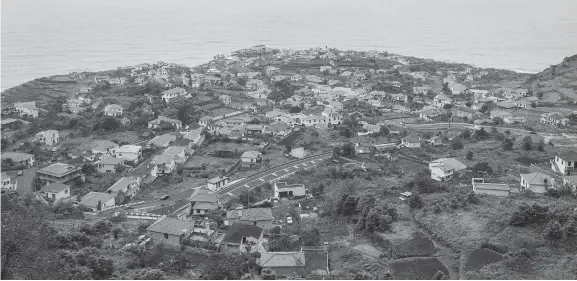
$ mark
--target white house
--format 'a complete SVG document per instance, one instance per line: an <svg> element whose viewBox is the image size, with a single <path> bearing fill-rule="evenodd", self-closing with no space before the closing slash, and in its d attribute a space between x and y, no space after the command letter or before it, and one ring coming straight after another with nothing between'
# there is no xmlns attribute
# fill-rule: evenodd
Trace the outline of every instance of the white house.
<svg viewBox="0 0 577 281"><path fill-rule="evenodd" d="M142 155L142 146L132 145L123 145L116 150L115 157L123 159L126 161L138 162Z"/></svg>
<svg viewBox="0 0 577 281"><path fill-rule="evenodd" d="M444 105L453 103L452 102L452 99L441 93L434 97L433 101L436 106L440 107L444 107Z"/></svg>
<svg viewBox="0 0 577 281"><path fill-rule="evenodd" d="M438 181L445 181L450 180L464 172L467 166L457 160L453 158L440 158L442 159L435 160L429 163L429 168L431 172L431 178Z"/></svg>
<svg viewBox="0 0 577 281"><path fill-rule="evenodd" d="M555 179L545 174L538 172L535 172L527 174L520 174L520 191L530 190L536 193L540 193L540 194L544 193L551 188L555 189Z"/></svg>
<svg viewBox="0 0 577 281"><path fill-rule="evenodd" d="M56 182L54 183L50 183L42 188L41 192L45 198L54 200L55 201L70 197L70 187L71 186Z"/></svg>
<svg viewBox="0 0 577 281"><path fill-rule="evenodd" d="M290 185L285 182L275 182L274 187L274 196L275 198L286 197L292 197L305 196L306 192L305 186L302 184L292 184Z"/></svg>
<svg viewBox="0 0 577 281"><path fill-rule="evenodd" d="M158 155L153 157L149 165L149 167L156 166L157 170L157 173L162 174L171 174L176 167L176 164L174 160L174 157L169 155Z"/></svg>
<svg viewBox="0 0 577 281"><path fill-rule="evenodd" d="M108 193L116 196L122 192L125 196L130 197L134 196L134 195L140 188L141 183L141 179L138 177L122 177L105 191Z"/></svg>
<svg viewBox="0 0 577 281"><path fill-rule="evenodd" d="M58 131L54 130L48 130L37 133L36 136L35 140L39 142L48 146L49 146L53 145L59 142L59 135Z"/></svg>
<svg viewBox="0 0 577 281"><path fill-rule="evenodd" d="M555 158L551 160L551 168L552 170L568 176L574 174L573 170L574 171L577 165L576 166L577 158L577 152L573 151L569 151L561 155L556 155Z"/></svg>
<svg viewBox="0 0 577 281"><path fill-rule="evenodd" d="M92 212L98 212L109 209L115 207L115 196L111 194L102 192L91 192L83 196L80 200L80 205L84 206L92 210Z"/></svg>
<svg viewBox="0 0 577 281"><path fill-rule="evenodd" d="M117 165L121 165L124 163L124 159L113 157L106 157L95 163L97 169L99 173L116 173L116 167Z"/></svg>
<svg viewBox="0 0 577 281"><path fill-rule="evenodd" d="M111 105L107 105L104 110L104 114L107 116L120 116L123 114L123 110L122 106L115 104L109 104Z"/></svg>
<svg viewBox="0 0 577 281"><path fill-rule="evenodd" d="M170 99L182 96L186 97L189 96L185 89L178 87L171 89L162 92L162 100L163 100L168 103L170 100Z"/></svg>
<svg viewBox="0 0 577 281"><path fill-rule="evenodd" d="M247 151L243 153L241 157L241 161L242 167L247 167L251 168L252 167L259 166L262 160L262 157L260 152L256 151Z"/></svg>
<svg viewBox="0 0 577 281"><path fill-rule="evenodd" d="M227 185L229 181L229 178L224 176L218 176L211 179L207 180L207 188L212 191L215 191Z"/></svg>
<svg viewBox="0 0 577 281"><path fill-rule="evenodd" d="M401 145L405 147L412 148L417 148L421 147L421 142L420 138L403 138L402 141Z"/></svg>
<svg viewBox="0 0 577 281"><path fill-rule="evenodd" d="M168 124L174 128L176 130L180 130L182 127L182 123L180 120L164 117L166 116L160 116L156 119L148 122L148 128L152 128L154 129L159 128L164 124Z"/></svg>
<svg viewBox="0 0 577 281"><path fill-rule="evenodd" d="M36 102L34 101L30 101L32 102L22 102L14 103L14 109L19 112L20 116L29 116L34 118L38 117L39 110L36 106Z"/></svg>

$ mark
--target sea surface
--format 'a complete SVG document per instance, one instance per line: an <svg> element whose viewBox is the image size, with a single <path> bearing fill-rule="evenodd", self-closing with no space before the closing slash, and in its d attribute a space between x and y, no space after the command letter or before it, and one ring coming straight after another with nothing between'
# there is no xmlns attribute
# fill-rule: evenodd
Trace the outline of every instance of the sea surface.
<svg viewBox="0 0 577 281"><path fill-rule="evenodd" d="M278 48L335 47L341 49L372 50L384 50L395 53L439 60L468 63L484 67L504 68L525 72L538 72L552 64L559 63L563 58L577 53L577 0L551 0L547 1L527 0L336 0L253 0L247 1L229 0L207 1L169 0L1 0L1 90L6 89L36 78L79 71L105 70L139 63L163 61L195 66L209 61L217 54L229 54L233 50L260 44Z"/></svg>

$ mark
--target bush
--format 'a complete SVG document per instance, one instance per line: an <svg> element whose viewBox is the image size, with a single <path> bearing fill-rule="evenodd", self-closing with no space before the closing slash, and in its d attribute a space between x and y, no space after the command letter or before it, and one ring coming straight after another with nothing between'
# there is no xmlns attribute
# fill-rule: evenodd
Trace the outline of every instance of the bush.
<svg viewBox="0 0 577 281"><path fill-rule="evenodd" d="M518 206L518 210L514 212L510 219L509 224L513 226L526 226L532 224L542 224L546 222L548 217L549 207L547 206L543 206L536 204L529 206L525 204L521 204L523 205Z"/></svg>
<svg viewBox="0 0 577 281"><path fill-rule="evenodd" d="M413 194L409 197L408 202L409 207L412 209L419 209L424 207L424 203L419 193L417 192L413 192Z"/></svg>
<svg viewBox="0 0 577 281"><path fill-rule="evenodd" d="M137 280L166 280L167 278L165 272L159 269L154 269L146 268L148 269L143 269L137 272L131 276L132 279Z"/></svg>

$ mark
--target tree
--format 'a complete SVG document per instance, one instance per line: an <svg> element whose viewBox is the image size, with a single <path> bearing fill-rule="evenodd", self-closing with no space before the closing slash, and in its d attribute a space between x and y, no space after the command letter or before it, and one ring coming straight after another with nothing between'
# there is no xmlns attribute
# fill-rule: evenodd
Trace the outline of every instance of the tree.
<svg viewBox="0 0 577 281"><path fill-rule="evenodd" d="M479 130L475 131L475 137L480 140L484 140L488 138L489 136L487 132L485 131L484 127L481 127Z"/></svg>
<svg viewBox="0 0 577 281"><path fill-rule="evenodd" d="M484 104L479 111L483 113L487 113L489 110L489 106L486 104Z"/></svg>
<svg viewBox="0 0 577 281"><path fill-rule="evenodd" d="M464 148L462 147L464 147L462 142L458 139L454 139L451 144L452 149L455 150L459 150Z"/></svg>
<svg viewBox="0 0 577 281"><path fill-rule="evenodd" d="M534 101L532 101L530 105L532 108L536 108L537 107L537 103Z"/></svg>
<svg viewBox="0 0 577 281"><path fill-rule="evenodd" d="M577 219L572 217L567 220L563 228L563 230L565 234L565 239L569 240L577 237Z"/></svg>
<svg viewBox="0 0 577 281"><path fill-rule="evenodd" d="M412 209L419 209L424 207L424 203L419 193L417 192L413 192L413 194L409 197L408 202L409 207Z"/></svg>
<svg viewBox="0 0 577 281"><path fill-rule="evenodd" d="M509 151L507 150L512 150L514 144L512 140L512 139L507 138L502 141L501 146L503 149Z"/></svg>
<svg viewBox="0 0 577 281"><path fill-rule="evenodd" d="M537 150L540 151L544 151L545 147L545 144L543 139L539 140L539 141L537 145Z"/></svg>
<svg viewBox="0 0 577 281"><path fill-rule="evenodd" d="M276 280L277 276L275 271L269 268L264 268L261 272L262 279L265 280Z"/></svg>
<svg viewBox="0 0 577 281"><path fill-rule="evenodd" d="M293 106L289 111L291 113L299 113L303 110L301 108L297 106Z"/></svg>
<svg viewBox="0 0 577 281"><path fill-rule="evenodd" d="M529 136L527 136L523 138L523 148L528 151L532 149L533 144L532 142L532 138Z"/></svg>
<svg viewBox="0 0 577 281"><path fill-rule="evenodd" d="M383 125L380 127L379 134L381 136L387 136L391 133L390 132L389 128Z"/></svg>
<svg viewBox="0 0 577 281"><path fill-rule="evenodd" d="M119 174L123 173L126 169L126 166L122 164L119 164L115 165L115 172Z"/></svg>
<svg viewBox="0 0 577 281"><path fill-rule="evenodd" d="M552 244L557 245L558 241L562 239L563 235L563 231L562 230L561 225L558 221L553 219L549 221L545 229L543 234L544 234L545 239L549 240Z"/></svg>
<svg viewBox="0 0 577 281"><path fill-rule="evenodd" d="M466 155L466 159L469 160L473 160L473 153L472 151L468 151Z"/></svg>
<svg viewBox="0 0 577 281"><path fill-rule="evenodd" d="M466 107L470 108L472 106L472 102L469 101L465 103Z"/></svg>
<svg viewBox="0 0 577 281"><path fill-rule="evenodd" d="M538 92L537 95L538 98L541 99L542 99L544 95L543 92Z"/></svg>
<svg viewBox="0 0 577 281"><path fill-rule="evenodd" d="M452 104L446 104L442 107L446 110L450 110L454 105Z"/></svg>
<svg viewBox="0 0 577 281"><path fill-rule="evenodd" d="M115 130L121 127L121 124L119 120L112 116L106 116L98 122L98 128L106 130L106 131Z"/></svg>

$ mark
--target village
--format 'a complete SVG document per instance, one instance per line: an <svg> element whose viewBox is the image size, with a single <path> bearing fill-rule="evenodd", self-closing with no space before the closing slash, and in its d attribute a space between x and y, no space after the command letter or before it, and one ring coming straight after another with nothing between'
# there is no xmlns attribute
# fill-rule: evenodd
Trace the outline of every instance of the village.
<svg viewBox="0 0 577 281"><path fill-rule="evenodd" d="M434 61L376 51L343 51L327 47L304 50L280 50L261 45L217 56L209 63L195 67L161 62L124 67L109 71L76 73L38 79L2 93L2 197L30 197L66 219L67 214L54 210L73 209L80 213L79 221L98 222L108 220L134 230L124 230L126 240L109 238L112 249L135 254L140 249L157 249L160 244L204 249L187 261L188 279L241 278L241 273L281 278L386 279L455 279L482 272L483 266L508 262L527 246L509 245L512 226L504 222L500 230L490 221L518 211L516 206L555 205L569 217L557 222L565 229L576 222L577 96L546 91L527 74ZM215 270L226 260L239 256L256 263L262 270ZM517 276L532 278L536 272L518 272L508 267L494 278ZM162 269L171 279L182 279L184 275ZM556 255L569 264L570 249ZM12 91L27 91L30 95L20 98ZM465 222L477 221L478 227L464 227ZM507 243L510 252L494 246Z"/></svg>

